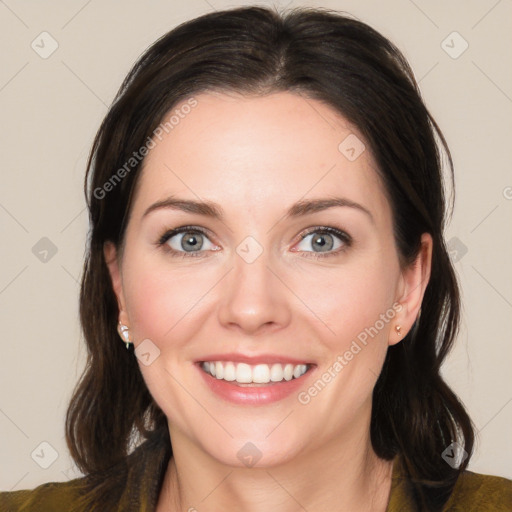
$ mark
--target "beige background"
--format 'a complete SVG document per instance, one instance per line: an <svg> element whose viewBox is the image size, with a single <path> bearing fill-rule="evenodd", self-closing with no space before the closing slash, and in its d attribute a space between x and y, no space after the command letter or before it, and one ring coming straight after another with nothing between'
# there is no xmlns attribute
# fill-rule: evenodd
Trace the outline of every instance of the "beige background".
<svg viewBox="0 0 512 512"><path fill-rule="evenodd" d="M0 360L0 490L30 488L47 481L64 481L76 475L64 441L64 416L70 393L84 362L78 319L78 290L87 224L82 188L86 158L95 133L126 72L148 45L179 23L215 9L244 4L221 0L127 1L26 1L0 0L0 30L3 52L0 73L1 149L0 223L1 233L0 302L1 355ZM344 0L299 2L274 1L280 7L304 5L328 7L349 12L378 29L401 48L412 65L429 108L448 138L456 166L457 201L454 216L446 234L452 248L459 248L453 259L463 287L464 319L457 346L445 366L445 376L468 407L479 433L476 453L470 466L473 470L512 477L512 388L511 384L512 274L512 179L510 153L512 125L512 78L511 63L512 4L509 0L369 1ZM33 40L42 52L39 34L46 30L58 44L57 50L45 60L30 47ZM38 241L46 236L58 251L43 263ZM465 40L469 46L458 58L451 58L462 50ZM49 36L45 36L45 50L51 49Z"/></svg>

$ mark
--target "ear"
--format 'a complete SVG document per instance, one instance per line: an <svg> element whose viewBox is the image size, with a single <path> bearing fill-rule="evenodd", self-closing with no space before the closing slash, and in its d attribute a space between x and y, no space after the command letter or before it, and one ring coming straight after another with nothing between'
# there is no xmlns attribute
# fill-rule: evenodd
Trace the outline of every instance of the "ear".
<svg viewBox="0 0 512 512"><path fill-rule="evenodd" d="M394 345L403 339L411 329L418 316L425 291L430 278L433 241L430 233L423 233L421 237L421 246L415 261L407 267L401 271L400 283L398 288L397 301L401 304L402 308L397 314L393 329L390 335L389 345ZM395 329L398 324L402 328L399 335Z"/></svg>
<svg viewBox="0 0 512 512"><path fill-rule="evenodd" d="M112 284L113 290L117 298L119 313L119 321L125 325L129 325L123 292L122 278L117 249L113 242L109 241L104 243L104 248L103 248L106 264L108 268Z"/></svg>

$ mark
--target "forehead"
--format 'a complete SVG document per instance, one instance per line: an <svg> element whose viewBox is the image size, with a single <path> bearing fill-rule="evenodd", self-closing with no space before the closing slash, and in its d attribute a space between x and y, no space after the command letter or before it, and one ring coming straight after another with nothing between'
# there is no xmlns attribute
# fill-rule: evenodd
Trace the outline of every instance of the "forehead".
<svg viewBox="0 0 512 512"><path fill-rule="evenodd" d="M299 199L341 195L366 205L379 217L390 213L385 192L369 149L356 129L329 105L295 93L281 92L265 96L245 96L234 94L208 92L195 96L192 108L183 108L187 101L177 104L164 118L164 122L173 116L173 123L157 138L153 138L155 145L145 158L133 207L139 213L150 204L172 195L190 199L205 199L221 204L225 210L234 213L243 211L280 212Z"/></svg>

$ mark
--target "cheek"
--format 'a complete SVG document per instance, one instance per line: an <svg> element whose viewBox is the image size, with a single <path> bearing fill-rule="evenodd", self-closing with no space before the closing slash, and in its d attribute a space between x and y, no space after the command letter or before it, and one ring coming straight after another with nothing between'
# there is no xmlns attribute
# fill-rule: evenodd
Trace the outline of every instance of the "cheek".
<svg viewBox="0 0 512 512"><path fill-rule="evenodd" d="M318 337L323 346L322 368L317 381L298 398L301 404L313 404L316 415L330 414L326 426L334 431L342 424L346 424L364 407L368 404L387 352L389 335L399 306L394 302L397 273L393 262L379 262L375 260L363 261L321 278L317 275L314 282L304 283L302 293L306 293L306 286L312 290L307 294L309 307L322 322L316 331L323 334ZM343 408L339 408L340 400L344 404ZM317 401L316 396L323 397Z"/></svg>
<svg viewBox="0 0 512 512"><path fill-rule="evenodd" d="M354 264L340 266L339 270L327 269L311 274L303 273L300 279L295 279L294 290L300 290L298 295L305 298L305 302L308 308L319 321L319 326L325 334L322 338L330 346L331 350L341 350L360 335L364 339L364 333L371 329L374 337L387 338L390 322L396 313L393 308L396 277L393 263L387 264L369 258L366 262L362 260ZM377 323L378 336L372 329Z"/></svg>
<svg viewBox="0 0 512 512"><path fill-rule="evenodd" d="M157 344L169 335L170 331L182 327L198 305L200 299L212 285L197 279L197 272L187 269L169 271L169 266L164 266L154 261L150 263L145 259L141 258L132 260L132 266L125 272L124 287L127 311L131 322L134 327L135 340L147 338L154 340Z"/></svg>

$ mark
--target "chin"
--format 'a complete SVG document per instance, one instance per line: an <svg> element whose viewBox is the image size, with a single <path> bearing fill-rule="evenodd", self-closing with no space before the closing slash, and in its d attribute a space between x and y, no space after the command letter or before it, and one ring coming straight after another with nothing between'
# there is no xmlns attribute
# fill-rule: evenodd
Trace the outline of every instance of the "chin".
<svg viewBox="0 0 512 512"><path fill-rule="evenodd" d="M220 450L216 447L211 447L210 455L219 462L227 466L239 468L271 468L283 465L289 462L296 457L296 453L287 447L279 446L275 446L267 442L264 446L260 443L247 440L243 441L226 443L226 446Z"/></svg>

